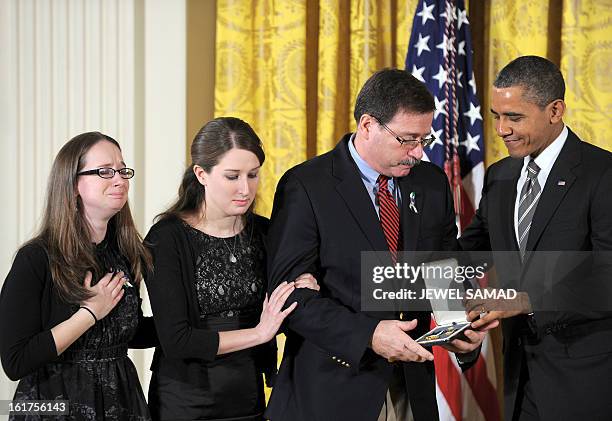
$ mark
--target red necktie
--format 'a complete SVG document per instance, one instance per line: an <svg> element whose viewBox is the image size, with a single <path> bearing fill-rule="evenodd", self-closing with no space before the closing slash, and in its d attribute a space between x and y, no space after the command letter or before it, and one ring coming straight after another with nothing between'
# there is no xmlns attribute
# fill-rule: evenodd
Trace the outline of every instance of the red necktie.
<svg viewBox="0 0 612 421"><path fill-rule="evenodd" d="M384 234L394 263L397 262L397 255L399 239L400 216L398 208L396 203L388 188L388 176L380 175L377 180L378 188L376 195L379 206L379 215Z"/></svg>

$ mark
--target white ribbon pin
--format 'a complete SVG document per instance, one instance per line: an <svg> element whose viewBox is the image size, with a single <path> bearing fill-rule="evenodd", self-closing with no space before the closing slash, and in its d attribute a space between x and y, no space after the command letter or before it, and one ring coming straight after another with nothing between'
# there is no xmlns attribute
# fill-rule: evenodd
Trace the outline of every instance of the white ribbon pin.
<svg viewBox="0 0 612 421"><path fill-rule="evenodd" d="M415 200L416 196L415 192L411 192L409 196L410 201L409 205L409 209L411 209L414 213L418 214L418 211L416 207Z"/></svg>

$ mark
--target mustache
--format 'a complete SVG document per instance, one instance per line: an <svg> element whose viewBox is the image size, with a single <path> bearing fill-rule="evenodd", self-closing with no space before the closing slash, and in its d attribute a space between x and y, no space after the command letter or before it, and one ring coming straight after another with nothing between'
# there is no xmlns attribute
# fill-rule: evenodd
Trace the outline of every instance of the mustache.
<svg viewBox="0 0 612 421"><path fill-rule="evenodd" d="M418 165L421 163L421 159L416 158L412 157L407 157L409 158L398 162L399 165L403 165L414 166Z"/></svg>

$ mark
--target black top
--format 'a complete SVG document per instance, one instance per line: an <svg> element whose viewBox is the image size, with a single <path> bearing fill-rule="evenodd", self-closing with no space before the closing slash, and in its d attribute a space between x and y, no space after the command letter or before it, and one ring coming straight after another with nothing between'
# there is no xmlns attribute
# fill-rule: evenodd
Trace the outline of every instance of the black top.
<svg viewBox="0 0 612 421"><path fill-rule="evenodd" d="M251 215L242 233L238 236L225 239L209 236L191 227L179 218L168 217L155 224L145 238L145 243L151 250L154 260L154 272L147 277L146 281L161 347L156 349L151 368L153 372L202 387L207 387L207 379L201 376L201 365L216 360L219 343L218 330L210 325L211 318L224 318L232 329L247 327L242 323L246 319L251 322L258 320L265 291L265 254L263 246L269 220L257 215ZM276 372L276 348L274 339L259 354L259 365L268 378ZM238 262L232 263L229 259L232 252Z"/></svg>
<svg viewBox="0 0 612 421"><path fill-rule="evenodd" d="M15 399L66 399L70 401L71 416L92 418L117 417L134 417L130 419L149 419L149 414L134 366L126 355L128 346L146 347L156 345L152 319L142 318L138 288L129 273L129 266L114 243L107 239L95 247L95 258L105 271L124 271L130 279L131 286L124 285L124 295L114 309L80 337L58 357L50 329L68 318L78 310L79 305L63 303L57 295L53 286L47 255L43 246L38 243L30 243L19 250L11 270L4 283L0 300L0 331L2 364L8 376L14 380L21 379L15 394Z"/></svg>
<svg viewBox="0 0 612 421"><path fill-rule="evenodd" d="M200 317L212 316L231 317L252 313L259 313L264 296L265 284L264 276L265 272L264 264L265 256L261 232L255 232L253 223L248 223L242 232L232 237L222 238L211 236L183 222L191 247L196 250L195 269L195 284L199 309Z"/></svg>

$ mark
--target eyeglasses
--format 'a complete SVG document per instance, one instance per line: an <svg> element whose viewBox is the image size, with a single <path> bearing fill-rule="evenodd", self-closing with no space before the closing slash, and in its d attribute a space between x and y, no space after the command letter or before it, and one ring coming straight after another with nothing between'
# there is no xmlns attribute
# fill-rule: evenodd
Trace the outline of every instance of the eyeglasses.
<svg viewBox="0 0 612 421"><path fill-rule="evenodd" d="M420 139L405 139L400 137L385 124L381 122L381 120L376 117L374 117L380 125L388 131L402 146L406 146L408 149L412 149L416 148L420 144L424 148L432 144L436 139L433 134L427 137Z"/></svg>
<svg viewBox="0 0 612 421"><path fill-rule="evenodd" d="M84 171L77 173L77 176L88 175L97 175L102 178L106 179L110 179L114 177L116 173L119 173L120 177L124 179L131 179L135 174L135 170L127 167L116 170L112 168L106 167L102 167L104 168L100 168L89 170Z"/></svg>

